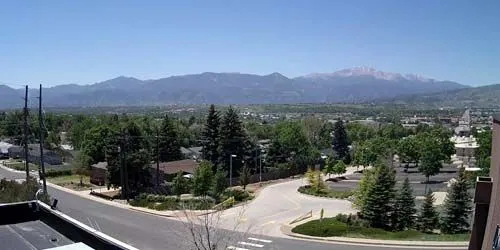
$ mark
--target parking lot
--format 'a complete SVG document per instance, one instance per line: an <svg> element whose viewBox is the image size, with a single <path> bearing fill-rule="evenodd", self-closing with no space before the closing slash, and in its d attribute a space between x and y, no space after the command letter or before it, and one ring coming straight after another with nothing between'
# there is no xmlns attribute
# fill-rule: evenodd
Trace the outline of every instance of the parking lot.
<svg viewBox="0 0 500 250"><path fill-rule="evenodd" d="M398 166L395 168L397 172L396 171L397 188L401 185L405 178L409 178L415 196L424 196L425 194L426 187L434 192L447 192L447 182L451 179L457 176L458 172L458 168L456 166L449 164L444 165L439 174L430 177L430 183L425 184L426 178L422 173L418 172L418 169L414 167L410 167L406 173L403 167ZM328 181L328 186L332 189L342 191L352 190L356 189L359 183L363 176L363 173L356 173L351 175L347 175L346 178L348 179L336 182Z"/></svg>

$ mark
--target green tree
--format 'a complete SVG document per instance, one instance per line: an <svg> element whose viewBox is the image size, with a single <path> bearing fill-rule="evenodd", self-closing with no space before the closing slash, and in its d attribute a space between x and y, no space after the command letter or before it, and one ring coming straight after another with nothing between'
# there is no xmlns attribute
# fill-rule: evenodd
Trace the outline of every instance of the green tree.
<svg viewBox="0 0 500 250"><path fill-rule="evenodd" d="M400 231L412 228L415 224L416 209L415 208L415 198L413 195L413 191L410 185L409 179L405 177L403 184L399 190L396 197L394 204L394 208L392 224L393 229Z"/></svg>
<svg viewBox="0 0 500 250"><path fill-rule="evenodd" d="M431 232L438 227L439 223L438 214L433 204L435 200L434 196L431 190L429 190L425 197L424 203L423 203L418 216L418 226L419 230L426 233L430 233Z"/></svg>
<svg viewBox="0 0 500 250"><path fill-rule="evenodd" d="M212 194L214 197L218 197L225 191L228 186L227 176L227 172L226 172L220 167L218 167L213 180L212 189Z"/></svg>
<svg viewBox="0 0 500 250"><path fill-rule="evenodd" d="M115 135L108 140L106 144L106 155L108 166L108 181L109 185L117 186L121 185L120 172L120 167L123 164L128 192L126 195L130 195L137 191L139 191L144 187L152 185L151 175L149 170L150 160L150 152L146 151L147 144L141 130L133 120L128 120L128 121L121 123L122 126L120 135Z"/></svg>
<svg viewBox="0 0 500 250"><path fill-rule="evenodd" d="M173 177L172 186L172 191L175 195L179 196L181 195L189 192L189 181L183 176L183 172L181 171L180 170L174 178Z"/></svg>
<svg viewBox="0 0 500 250"><path fill-rule="evenodd" d="M374 179L371 186L367 188L365 199L361 208L361 212L362 218L366 220L371 227L385 229L390 228L389 221L390 223L390 216L393 210L392 202L395 196L394 185L395 187L395 171L390 167L384 164L381 164L376 167Z"/></svg>
<svg viewBox="0 0 500 250"><path fill-rule="evenodd" d="M333 173L337 175L340 175L345 173L346 171L346 165L342 160L339 160L335 163L334 167L334 171Z"/></svg>
<svg viewBox="0 0 500 250"><path fill-rule="evenodd" d="M405 162L407 167L409 163L416 163L418 167L418 163L420 159L420 155L419 142L417 137L412 135L407 137L406 137L399 140L397 147L397 151L400 158L400 162Z"/></svg>
<svg viewBox="0 0 500 250"><path fill-rule="evenodd" d="M336 162L332 157L328 157L325 162L325 169L324 167L323 172L329 176L335 173Z"/></svg>
<svg viewBox="0 0 500 250"><path fill-rule="evenodd" d="M301 173L305 172L312 163L319 158L318 152L313 149L302 124L294 121L284 121L277 124L275 128L276 134L273 140L269 153L269 157L279 159L278 163L290 162L297 167L297 168Z"/></svg>
<svg viewBox="0 0 500 250"><path fill-rule="evenodd" d="M418 170L423 173L427 179L426 181L428 184L430 176L437 175L442 167L442 159L443 159L440 146L433 138L426 138L422 143L421 163L418 167Z"/></svg>
<svg viewBox="0 0 500 250"><path fill-rule="evenodd" d="M442 216L441 221L441 232L449 234L458 233L463 233L468 231L470 226L469 222L469 218L471 214L472 208L472 200L471 196L468 192L468 185L466 176L464 168L460 168L459 173L457 180L453 183L448 191L447 195L444 202L444 207Z"/></svg>
<svg viewBox="0 0 500 250"><path fill-rule="evenodd" d="M344 160L349 153L349 143L346 130L342 120L340 120L335 123L334 128L334 132L332 144L333 150L335 152L337 161L338 160Z"/></svg>
<svg viewBox="0 0 500 250"><path fill-rule="evenodd" d="M180 148L180 144L177 130L174 125L172 120L166 114L160 127L159 138L159 159L163 162L167 162L179 160L183 158Z"/></svg>
<svg viewBox="0 0 500 250"><path fill-rule="evenodd" d="M368 169L363 171L363 176L361 180L355 193L355 198L353 203L354 207L360 209L364 206L369 189L373 186L375 181L376 181L375 176L375 171L372 169Z"/></svg>
<svg viewBox="0 0 500 250"><path fill-rule="evenodd" d="M237 155L232 160L233 173L239 173L242 166L242 161L248 153L247 150L247 142L248 138L245 132L241 121L236 110L231 106L230 106L223 116L220 131L220 144L219 146L220 158L219 162L221 163L224 170L229 172L230 168L231 159L231 155Z"/></svg>
<svg viewBox="0 0 500 250"><path fill-rule="evenodd" d="M247 185L250 183L250 179L251 175L250 170L246 165L241 169L241 172L239 178L240 186L241 184L244 190L245 190Z"/></svg>
<svg viewBox="0 0 500 250"><path fill-rule="evenodd" d="M210 162L206 161L202 161L199 166L196 170L193 179L193 195L198 196L204 196L208 195L208 194L212 188L213 178L212 166Z"/></svg>
<svg viewBox="0 0 500 250"><path fill-rule="evenodd" d="M319 193L323 191L326 187L326 185L323 180L321 176L321 172L319 171L314 170L311 168L310 167L306 173L306 178L311 188L314 193Z"/></svg>
<svg viewBox="0 0 500 250"><path fill-rule="evenodd" d="M104 124L89 128L82 137L84 142L80 143L82 152L88 156L92 159L92 163L96 163L106 161L106 149L111 143L112 139L118 136L118 132L114 130L110 127Z"/></svg>
<svg viewBox="0 0 500 250"><path fill-rule="evenodd" d="M215 106L212 104L209 109L209 112L201 135L202 139L202 158L211 162L215 166L217 165L220 156L219 152L220 142L220 125L221 121L220 116L218 111L216 111Z"/></svg>

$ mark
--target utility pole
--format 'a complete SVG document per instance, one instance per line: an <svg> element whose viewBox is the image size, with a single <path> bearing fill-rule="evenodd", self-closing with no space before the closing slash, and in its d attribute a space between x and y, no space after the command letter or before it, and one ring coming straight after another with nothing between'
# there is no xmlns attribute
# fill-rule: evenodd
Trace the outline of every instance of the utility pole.
<svg viewBox="0 0 500 250"><path fill-rule="evenodd" d="M156 184L157 190L159 187L159 173L160 175L159 166L159 134L159 130L160 129L156 128Z"/></svg>
<svg viewBox="0 0 500 250"><path fill-rule="evenodd" d="M125 197L128 202L129 196L128 198L129 189L128 180L129 176L128 173L127 164L122 159L124 170L124 174L125 192ZM124 141L124 145L123 150L127 151L128 137L125 137ZM123 152L122 155L123 156L124 156Z"/></svg>
<svg viewBox="0 0 500 250"><path fill-rule="evenodd" d="M28 87L27 85L25 86L24 111L23 109L24 127L23 135L24 141L24 153L25 163L26 177L26 181L28 181L29 177L29 166L28 147L28 98Z"/></svg>
<svg viewBox="0 0 500 250"><path fill-rule="evenodd" d="M120 179L121 193L122 199L125 199L125 195L124 178L123 160L122 151L123 142L123 138L121 135L120 140L120 146L118 146L119 157L120 161Z"/></svg>
<svg viewBox="0 0 500 250"><path fill-rule="evenodd" d="M40 161L41 173L39 168L39 175L43 182L43 191L45 195L47 193L46 180L45 176L44 157L43 151L44 139L44 133L42 105L42 86L40 83L39 96L39 121L40 141Z"/></svg>

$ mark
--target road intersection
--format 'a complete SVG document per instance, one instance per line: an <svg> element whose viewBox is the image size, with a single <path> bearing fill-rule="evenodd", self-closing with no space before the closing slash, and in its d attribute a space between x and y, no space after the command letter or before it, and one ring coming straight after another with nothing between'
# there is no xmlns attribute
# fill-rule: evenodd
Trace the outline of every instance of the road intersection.
<svg viewBox="0 0 500 250"><path fill-rule="evenodd" d="M48 191L51 197L59 199L58 209L72 217L109 235L140 249L188 249L189 237L185 224L178 220L139 212L113 206L83 197L48 186ZM287 200L286 196L276 197L272 203L274 194L283 192L299 184L303 180L296 180L289 182L283 183L268 187L261 191L262 203L258 197L248 209L249 216L258 215L259 211L269 211L273 216L264 216L256 221L261 225L257 231L250 230L249 234L236 234L242 237L232 237L227 244L230 249L241 250L250 249L297 249L322 250L331 249L364 250L372 249L377 250L388 249L382 246L364 245L316 241L307 241L286 236L276 237L276 225L288 220L298 214L311 208L303 205L306 199L316 199L309 197L299 198L293 197L284 204L279 204ZM0 178L21 179L25 177L23 173L10 172L0 167ZM334 206L325 200L316 204L317 208L321 206L329 207ZM417 249L422 249L422 247L393 247L392 249L410 248ZM224 221L228 223L230 217L235 215L227 215ZM229 234L235 233L225 229L222 233ZM297 209L288 212L290 206ZM223 227L229 225L223 223ZM231 210L225 213L230 214ZM343 203L334 203L338 205Z"/></svg>

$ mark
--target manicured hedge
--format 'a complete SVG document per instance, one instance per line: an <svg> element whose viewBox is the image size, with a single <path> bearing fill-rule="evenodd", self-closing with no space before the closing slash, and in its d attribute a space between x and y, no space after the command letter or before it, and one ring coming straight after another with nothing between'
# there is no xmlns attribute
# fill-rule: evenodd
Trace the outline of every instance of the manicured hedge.
<svg viewBox="0 0 500 250"><path fill-rule="evenodd" d="M306 186L302 186L298 188L298 192L306 194L315 196L331 198L340 199L346 199L350 197L354 194L354 191L340 191L329 189L325 189L318 192L314 192L312 188L308 185Z"/></svg>
<svg viewBox="0 0 500 250"><path fill-rule="evenodd" d="M46 171L45 174L46 177L56 177L61 176L72 175L72 173L73 173L71 169L66 169L60 170L50 169Z"/></svg>
<svg viewBox="0 0 500 250"><path fill-rule="evenodd" d="M337 236L341 236L347 233L348 227L346 224L338 221L333 218L324 218L322 221L318 220L313 220L297 226L292 229L292 232L306 235L322 237Z"/></svg>
<svg viewBox="0 0 500 250"><path fill-rule="evenodd" d="M200 210L211 209L215 204L215 200L210 197L194 197L190 198L182 199L176 196L171 196L148 194L143 194L145 193L139 195L133 200L129 204L133 206L146 207L150 209L161 210Z"/></svg>

